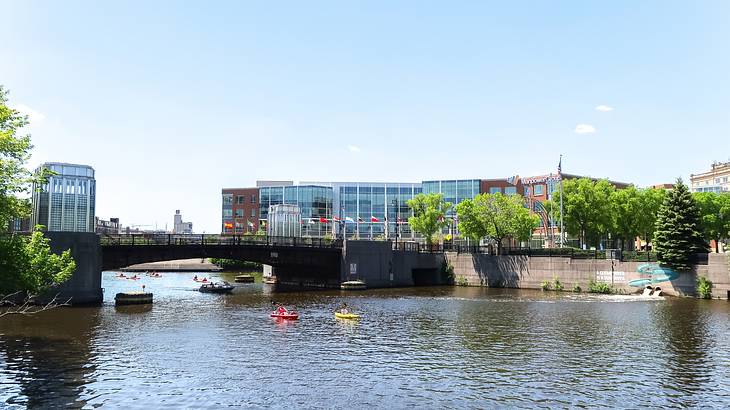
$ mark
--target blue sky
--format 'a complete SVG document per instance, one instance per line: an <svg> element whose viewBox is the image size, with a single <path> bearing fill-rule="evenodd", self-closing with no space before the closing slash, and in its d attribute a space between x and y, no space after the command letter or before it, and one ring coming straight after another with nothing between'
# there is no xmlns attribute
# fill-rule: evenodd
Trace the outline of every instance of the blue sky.
<svg viewBox="0 0 730 410"><path fill-rule="evenodd" d="M46 160L90 164L97 170L97 216L121 218L123 224L171 225L175 208L201 232L220 231L220 188L252 186L257 179L396 181L457 178L492 178L553 172L562 152L564 172L603 177L644 185L666 182L708 169L710 163L730 156L730 1L667 1L351 2L85 2L0 1L4 17L0 29L0 83L11 91L10 102L32 114L33 166Z"/></svg>

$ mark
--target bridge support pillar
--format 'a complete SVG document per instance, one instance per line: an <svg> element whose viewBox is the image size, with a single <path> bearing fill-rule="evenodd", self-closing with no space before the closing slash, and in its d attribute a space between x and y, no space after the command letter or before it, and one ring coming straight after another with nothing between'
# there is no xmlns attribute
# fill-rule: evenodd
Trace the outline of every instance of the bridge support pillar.
<svg viewBox="0 0 730 410"><path fill-rule="evenodd" d="M102 259L102 253L99 238L95 233L85 232L46 232L45 235L51 240L50 244L51 250L55 253L61 253L69 248L76 263L76 270L70 279L56 290L46 297L52 297L59 292L58 300L63 301L70 299L72 305L89 304L101 304L103 300L103 293L101 285Z"/></svg>

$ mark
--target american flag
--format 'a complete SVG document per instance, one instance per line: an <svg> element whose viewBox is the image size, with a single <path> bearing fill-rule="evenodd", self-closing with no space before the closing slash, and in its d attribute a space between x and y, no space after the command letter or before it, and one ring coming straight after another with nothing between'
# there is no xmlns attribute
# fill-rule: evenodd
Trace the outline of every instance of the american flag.
<svg viewBox="0 0 730 410"><path fill-rule="evenodd" d="M561 167L562 159L562 155L561 153L560 158L557 170L558 171L558 175L561 175Z"/></svg>

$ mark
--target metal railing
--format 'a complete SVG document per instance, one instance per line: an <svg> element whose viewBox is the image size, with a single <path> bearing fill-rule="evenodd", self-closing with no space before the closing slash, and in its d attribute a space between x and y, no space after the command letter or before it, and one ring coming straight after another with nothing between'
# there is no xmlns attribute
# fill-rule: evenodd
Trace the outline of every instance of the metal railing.
<svg viewBox="0 0 730 410"><path fill-rule="evenodd" d="M100 235L101 246L140 246L161 245L168 246L185 245L218 246L222 245L233 246L273 246L296 247L329 248L342 248L342 240L336 239L301 237L285 237L241 235L196 234L190 235L168 234L123 234L119 235Z"/></svg>

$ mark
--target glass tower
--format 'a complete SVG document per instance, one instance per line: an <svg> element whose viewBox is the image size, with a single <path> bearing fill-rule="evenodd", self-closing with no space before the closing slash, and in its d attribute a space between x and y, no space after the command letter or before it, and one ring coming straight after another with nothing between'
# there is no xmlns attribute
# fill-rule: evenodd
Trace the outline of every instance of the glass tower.
<svg viewBox="0 0 730 410"><path fill-rule="evenodd" d="M39 174L45 168L55 173L48 178L47 182L39 186L34 183L32 198L32 214L31 221L32 225L43 225L49 231L94 232L95 202L95 187L94 170L91 166L60 163L44 163L34 171Z"/></svg>

